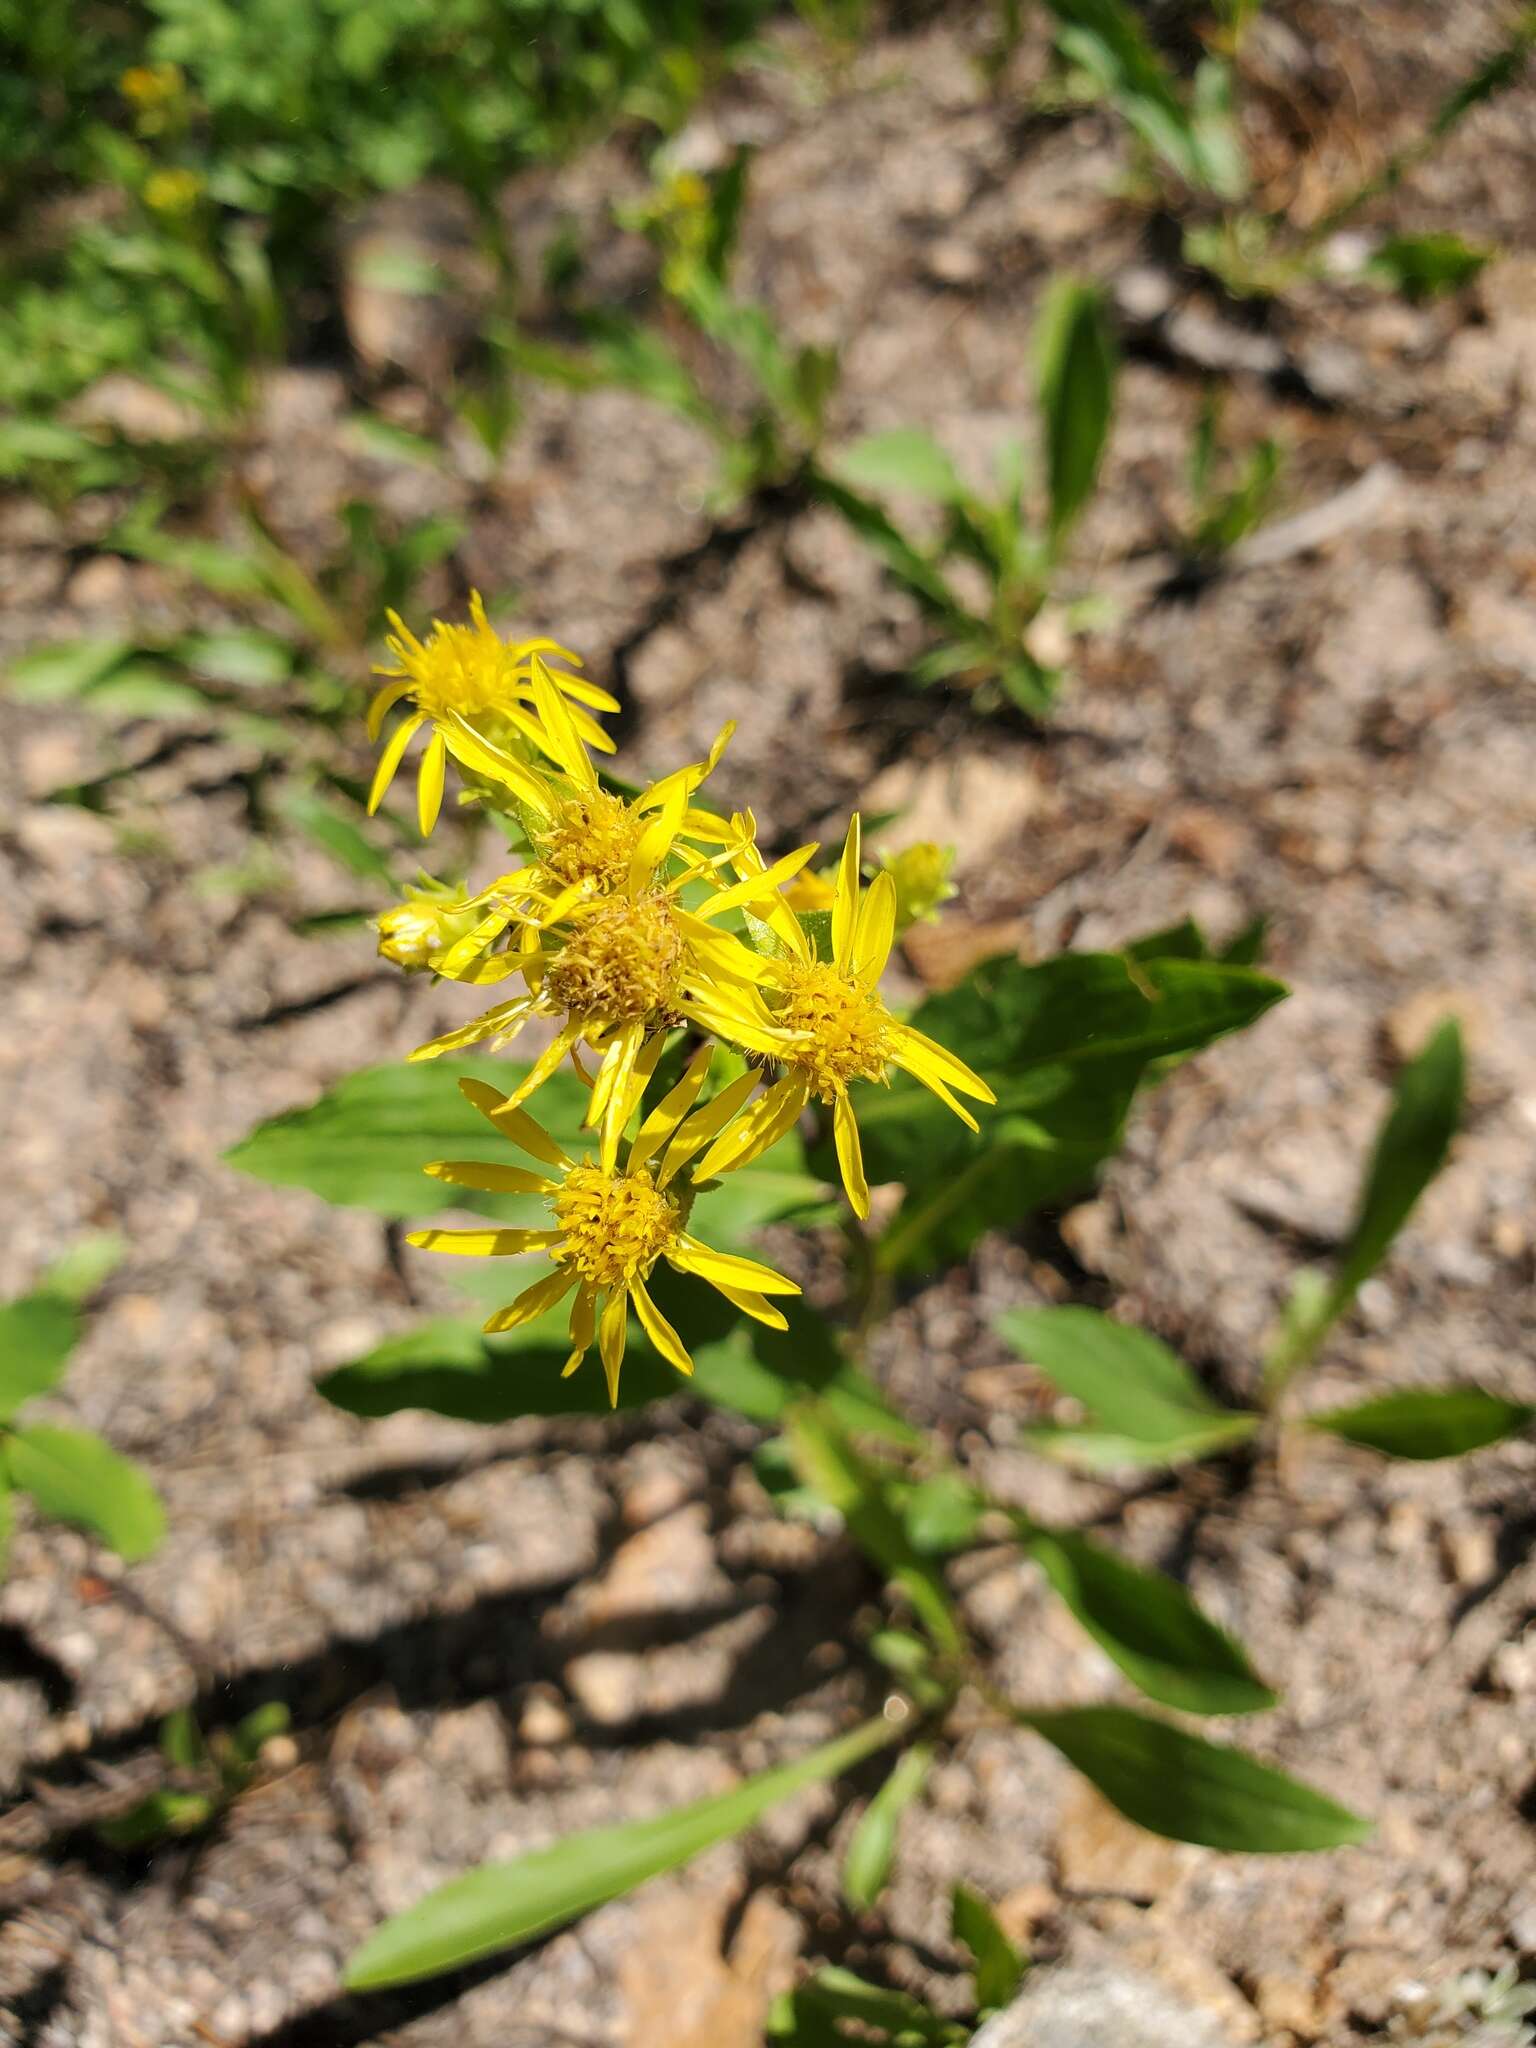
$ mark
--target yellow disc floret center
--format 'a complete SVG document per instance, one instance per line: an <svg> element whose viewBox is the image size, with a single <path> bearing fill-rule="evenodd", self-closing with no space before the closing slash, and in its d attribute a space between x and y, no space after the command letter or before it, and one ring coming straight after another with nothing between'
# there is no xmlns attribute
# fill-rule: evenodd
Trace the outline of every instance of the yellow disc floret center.
<svg viewBox="0 0 1536 2048"><path fill-rule="evenodd" d="M551 1254L557 1261L574 1265L584 1281L598 1288L625 1287L646 1276L654 1262L676 1239L681 1229L680 1212L670 1196L656 1188L648 1171L611 1175L592 1165L572 1167L552 1202L557 1223L566 1236Z"/></svg>
<svg viewBox="0 0 1536 2048"><path fill-rule="evenodd" d="M600 904L574 922L570 936L545 973L544 990L555 1007L579 1015L592 1014L618 1024L669 1010L677 993L684 949L674 912L665 898L642 898L636 902L622 898Z"/></svg>
<svg viewBox="0 0 1536 2048"><path fill-rule="evenodd" d="M880 998L827 962L789 965L786 1001L776 1014L779 1024L807 1038L788 1057L787 1064L800 1070L823 1101L829 1101L854 1079L883 1080L889 1056L889 1014Z"/></svg>
<svg viewBox="0 0 1536 2048"><path fill-rule="evenodd" d="M409 676L416 705L436 720L442 720L452 711L471 719L516 700L520 694L518 671L503 642L488 628L438 623L425 643L402 653L402 666Z"/></svg>
<svg viewBox="0 0 1536 2048"><path fill-rule="evenodd" d="M626 886L631 860L646 823L624 800L604 791L597 790L562 803L548 829L538 834L537 848L542 864L565 884L590 883L598 894L616 893Z"/></svg>

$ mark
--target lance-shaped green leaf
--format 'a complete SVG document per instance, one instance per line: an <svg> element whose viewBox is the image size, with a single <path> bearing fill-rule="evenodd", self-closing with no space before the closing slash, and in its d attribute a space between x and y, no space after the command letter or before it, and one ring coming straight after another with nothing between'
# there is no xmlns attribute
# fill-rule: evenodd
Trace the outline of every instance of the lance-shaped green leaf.
<svg viewBox="0 0 1536 2048"><path fill-rule="evenodd" d="M917 1744L902 1754L870 1802L854 1831L843 1864L842 1883L845 1900L857 1911L872 1911L890 1876L902 1814L923 1789L935 1758L930 1744Z"/></svg>
<svg viewBox="0 0 1536 2048"><path fill-rule="evenodd" d="M42 1513L84 1527L131 1563L155 1550L165 1531L165 1515L157 1492L144 1474L93 1433L38 1424L9 1433L2 1444L11 1484L31 1494Z"/></svg>
<svg viewBox="0 0 1536 2048"><path fill-rule="evenodd" d="M1016 1710L1016 1718L1052 1743L1126 1817L1157 1835L1225 1850L1272 1854L1333 1848L1365 1839L1371 1825L1315 1790L1237 1750L1220 1747L1168 1723L1120 1707L1108 1706L1054 1711Z"/></svg>
<svg viewBox="0 0 1536 2048"><path fill-rule="evenodd" d="M1428 1186L1443 1166L1461 1117L1464 1087L1464 1059L1459 1029L1454 1019L1445 1019L1419 1055L1401 1071L1390 1110L1379 1131L1361 1194L1358 1212L1335 1279L1309 1318L1293 1311L1265 1366L1266 1387L1272 1396L1315 1354L1324 1337L1352 1302L1361 1286L1377 1268Z"/></svg>
<svg viewBox="0 0 1536 2048"><path fill-rule="evenodd" d="M1276 1705L1276 1695L1259 1680L1241 1646L1203 1614L1183 1587L1163 1574L1132 1565L1076 1531L1031 1530L1025 1548L1078 1621L1138 1689L1159 1703L1201 1715L1257 1712Z"/></svg>
<svg viewBox="0 0 1536 2048"><path fill-rule="evenodd" d="M1393 1457L1425 1461L1458 1456L1498 1442L1526 1430L1536 1418L1536 1407L1489 1394L1473 1385L1394 1392L1363 1403L1305 1417L1308 1426Z"/></svg>
<svg viewBox="0 0 1536 2048"><path fill-rule="evenodd" d="M767 2019L765 2040L791 2048L844 2048L851 2038L871 2042L899 2044L899 2048L960 2048L970 2038L970 2029L947 2020L907 1994L872 1984L841 1967L822 1968L801 1988L776 2000ZM861 2031L852 2038L841 2023L854 2022Z"/></svg>
<svg viewBox="0 0 1536 2048"><path fill-rule="evenodd" d="M1014 1998L1027 1966L1025 1958L1005 1934L990 1904L977 1891L958 1883L951 1894L951 1929L953 1938L969 1952L973 1961L977 2007L982 2011L1005 2006Z"/></svg>
<svg viewBox="0 0 1536 2048"><path fill-rule="evenodd" d="M771 1426L792 1404L815 1392L848 1428L903 1445L915 1444L918 1435L842 1351L826 1319L802 1302L785 1303L789 1329L782 1334L742 1320L712 1289L668 1273L657 1278L652 1295L694 1355L695 1373L687 1380L657 1354L637 1322L630 1330L616 1406L627 1410L684 1393ZM567 1304L513 1331L488 1340L475 1318L439 1317L387 1341L318 1381L320 1395L351 1414L373 1418L416 1408L473 1422L494 1423L529 1415L606 1414L610 1407L606 1384L595 1363L567 1379L561 1371L570 1352Z"/></svg>
<svg viewBox="0 0 1536 2048"><path fill-rule="evenodd" d="M962 1635L941 1573L914 1547L900 1516L897 1485L889 1475L861 1456L826 1409L805 1404L790 1412L787 1432L794 1461L804 1483L841 1517L854 1541L906 1595L918 1619L939 1649L956 1654L962 1646Z"/></svg>
<svg viewBox="0 0 1536 2048"><path fill-rule="evenodd" d="M656 1816L567 1837L512 1861L487 1865L454 1880L379 1928L351 1959L344 1978L349 1990L366 1990L428 1978L559 1928L654 1876L677 1867L756 1822L769 1807L805 1787L836 1777L900 1737L901 1723L876 1719L792 1762L753 1777L729 1791Z"/></svg>
<svg viewBox="0 0 1536 2048"><path fill-rule="evenodd" d="M899 428L864 437L839 453L836 467L858 487L869 490L906 492L946 503L962 499L966 493L950 458L930 436L920 430Z"/></svg>
<svg viewBox="0 0 1536 2048"><path fill-rule="evenodd" d="M10 1420L25 1401L55 1386L78 1337L78 1317L70 1301L49 1291L40 1291L0 1305L0 1421Z"/></svg>
<svg viewBox="0 0 1536 2048"><path fill-rule="evenodd" d="M1066 277L1052 286L1038 321L1035 337L1037 393L1044 424L1052 540L1058 547L1092 496L1108 436L1114 401L1116 352L1103 297L1094 287Z"/></svg>
<svg viewBox="0 0 1536 2048"><path fill-rule="evenodd" d="M1125 1462L1176 1462L1241 1441L1257 1427L1260 1417L1222 1408L1213 1401L1180 1358L1150 1333L1119 1323L1087 1307L1009 1311L997 1320L1001 1334L1060 1388L1083 1404L1091 1416L1088 1427L1030 1431L1026 1437L1051 1455L1099 1466Z"/></svg>

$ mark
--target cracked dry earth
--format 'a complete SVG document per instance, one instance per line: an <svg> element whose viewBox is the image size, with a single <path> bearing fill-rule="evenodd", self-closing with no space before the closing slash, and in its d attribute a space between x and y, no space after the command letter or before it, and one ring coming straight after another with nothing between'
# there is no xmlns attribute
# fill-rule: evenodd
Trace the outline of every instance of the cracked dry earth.
<svg viewBox="0 0 1536 2048"><path fill-rule="evenodd" d="M1191 911L1221 938L1263 909L1290 1002L1159 1089L1096 1197L912 1292L878 1338L875 1369L998 1492L1178 1572L1284 1691L1283 1706L1228 1733L1379 1819L1366 1846L1314 1859L1229 1858L1136 1835L1041 1746L977 1727L911 1810L885 1921L857 1922L837 1902L837 1855L855 1808L809 1793L749 1837L527 1952L411 1993L344 1999L339 1964L377 1920L471 1863L701 1794L819 1740L874 1699L848 1624L874 1589L838 1541L777 1519L742 1469L751 1431L682 1403L638 1417L477 1430L415 1414L365 1428L320 1404L310 1382L446 1296L370 1217L236 1177L219 1155L252 1124L462 1014L461 998L378 975L364 937L301 939L292 916L356 900L336 871L296 843L287 896L227 894L208 880L250 856L238 746L142 726L120 744L155 763L101 817L43 799L115 759L111 739L75 713L12 708L1 774L5 1215L0 1286L16 1292L81 1231L112 1225L131 1245L77 1353L66 1408L151 1466L171 1509L162 1553L124 1572L60 1528L23 1526L0 1598L0 2041L37 2048L532 2048L746 2048L798 1956L846 1959L964 2009L941 1903L955 1878L981 1885L1036 1954L1136 1962L1211 2014L1232 2043L1363 2043L1388 2025L1403 1981L1536 1956L1536 1446L1520 1442L1447 1467L1391 1467L1325 1443L1244 1480L1211 1468L1126 1500L1010 1447L1049 1396L990 1332L998 1308L1043 1299L1113 1300L1178 1344L1232 1398L1252 1392L1258 1344L1297 1268L1336 1241L1395 1066L1446 1009L1463 1018L1473 1059L1470 1110L1452 1162L1318 1371L1318 1402L1456 1376L1536 1399L1536 242L1529 215L1536 93L1486 107L1400 196L1403 219L1496 239L1508 252L1466 299L1416 309L1341 285L1306 287L1260 330L1163 265L1159 232L1116 194L1124 142L1098 115L1043 122L980 93L964 23L879 39L819 98L796 66L731 87L692 139L758 144L744 271L796 335L845 344L837 433L920 421L975 470L1027 410L1026 330L1041 281L1066 264L1106 279L1126 314L1129 357L1106 486L1083 535L1083 582L1123 592L1119 616L1084 645L1058 724L1039 736L897 688L918 624L838 526L785 504L711 528L701 506L711 455L689 429L627 396L538 393L500 469L471 483L388 469L346 452L341 375L297 368L273 378L249 473L294 545L322 544L340 499L363 490L398 510L462 503L473 523L437 601L507 585L627 693L626 767L667 767L740 718L721 781L775 839L834 833L854 800L960 847L956 918L915 947L908 973L941 981L971 949L1108 945ZM1307 107L1325 158L1344 102L1378 147L1415 123L1485 44L1497 7L1267 10L1254 58L1273 104ZM1233 424L1289 443L1286 512L1322 504L1378 465L1378 487L1328 541L1165 599L1137 566L1166 546L1203 375L1230 367ZM127 1862L96 1847L88 1823L153 1778L157 1718L190 1699L210 1724L279 1697L294 1719L266 1777L211 1838ZM92 518L4 506L5 644L210 615L156 570L92 551ZM1088 1701L1119 1683L1016 1557L995 1553L956 1568L964 1604L1017 1697ZM597 210L637 169L611 147L507 195L514 218Z"/></svg>

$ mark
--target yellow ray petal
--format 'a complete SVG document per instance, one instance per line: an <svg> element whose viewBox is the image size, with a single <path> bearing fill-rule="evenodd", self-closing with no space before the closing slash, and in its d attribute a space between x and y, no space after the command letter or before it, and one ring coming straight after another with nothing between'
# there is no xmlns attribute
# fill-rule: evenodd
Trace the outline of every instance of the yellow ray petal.
<svg viewBox="0 0 1536 2048"><path fill-rule="evenodd" d="M855 1116L846 1090L840 1090L836 1097L834 1107L834 1133L836 1150L844 1186L854 1213L862 1220L869 1215L869 1192L864 1172L860 1140Z"/></svg>
<svg viewBox="0 0 1536 2048"><path fill-rule="evenodd" d="M675 1329L656 1306L640 1281L631 1282L629 1292L643 1329L657 1351L682 1374L692 1375L694 1362Z"/></svg>
<svg viewBox="0 0 1536 2048"><path fill-rule="evenodd" d="M987 1104L994 1104L997 1098L990 1085L947 1049L911 1026L903 1024L893 1026L890 1032L894 1060L923 1081L931 1074L944 1081L948 1086Z"/></svg>
<svg viewBox="0 0 1536 2048"><path fill-rule="evenodd" d="M693 1056L680 1079L644 1119L631 1146L626 1169L632 1173L642 1167L660 1150L691 1110L708 1071L714 1052L714 1044L706 1044Z"/></svg>
<svg viewBox="0 0 1536 2048"><path fill-rule="evenodd" d="M762 1295L752 1290L731 1286L713 1277L711 1283L721 1295L748 1316L769 1327L780 1331L787 1330L788 1324L782 1312Z"/></svg>
<svg viewBox="0 0 1536 2048"><path fill-rule="evenodd" d="M799 1295L801 1291L799 1284L755 1261L715 1250L688 1234L683 1232L664 1256L679 1270L693 1273L714 1283L723 1281L726 1285L760 1294Z"/></svg>
<svg viewBox="0 0 1536 2048"><path fill-rule="evenodd" d="M540 1124L528 1113L512 1104L510 1098L491 1085L473 1077L460 1077L459 1084L460 1092L497 1130L530 1155L558 1168L569 1167L572 1163L569 1157Z"/></svg>
<svg viewBox="0 0 1536 2048"><path fill-rule="evenodd" d="M832 943L835 964L845 972L850 971L855 933L859 914L859 883L861 860L861 825L859 813L854 813L851 818L840 863L832 912Z"/></svg>
<svg viewBox="0 0 1536 2048"><path fill-rule="evenodd" d="M422 758L418 773L417 794L418 823L422 838L430 836L441 810L445 779L446 745L442 732L434 732Z"/></svg>
<svg viewBox="0 0 1536 2048"><path fill-rule="evenodd" d="M596 787L596 776L566 704L556 688L550 671L540 656L532 661L531 677L534 702L542 732L542 744L553 760L582 788Z"/></svg>
<svg viewBox="0 0 1536 2048"><path fill-rule="evenodd" d="M626 1343L628 1298L624 1288L612 1288L599 1321L598 1337L600 1353L606 1377L611 1407L616 1407L620 1373Z"/></svg>
<svg viewBox="0 0 1536 2048"><path fill-rule="evenodd" d="M484 738L457 712L451 712L444 729L444 736L449 750L460 763L490 777L506 786L522 805L539 818L548 818L553 811L554 799L548 784L529 764Z"/></svg>
<svg viewBox="0 0 1536 2048"><path fill-rule="evenodd" d="M564 1026L548 1047L539 1055L522 1080L507 1098L509 1106L514 1107L531 1097L558 1069L568 1053L582 1035L584 1027L579 1021Z"/></svg>
<svg viewBox="0 0 1536 2048"><path fill-rule="evenodd" d="M499 1033L514 1037L532 1012L533 1004L530 997L516 997L494 1007L475 1019L415 1048L407 1057L413 1062L436 1058L445 1053L462 1049Z"/></svg>
<svg viewBox="0 0 1536 2048"><path fill-rule="evenodd" d="M490 913L465 934L441 957L436 970L442 977L457 979L460 973L478 959L479 955L497 940L513 920L514 913L510 908L502 907Z"/></svg>
<svg viewBox="0 0 1536 2048"><path fill-rule="evenodd" d="M508 1229L461 1231L427 1228L407 1235L406 1242L418 1249L465 1256L516 1256L531 1250L544 1249L558 1240L560 1233L554 1230Z"/></svg>
<svg viewBox="0 0 1536 2048"><path fill-rule="evenodd" d="M852 948L852 974L866 989L875 989L887 963L894 940L897 901L895 883L889 872L882 870L870 885L859 912Z"/></svg>
<svg viewBox="0 0 1536 2048"><path fill-rule="evenodd" d="M809 843L758 872L751 874L724 889L699 906L693 914L701 920L711 920L729 910L743 906L754 907L759 903L771 909L771 900L781 885L800 871L819 849L818 843Z"/></svg>
<svg viewBox="0 0 1536 2048"><path fill-rule="evenodd" d="M772 1146L793 1126L808 1100L807 1084L799 1076L786 1076L774 1084L718 1136L697 1166L696 1178L703 1180L748 1164Z"/></svg>
<svg viewBox="0 0 1536 2048"><path fill-rule="evenodd" d="M367 815L375 814L397 771L404 753L411 739L426 721L426 713L416 712L401 722L392 733L376 766L369 793L367 804Z"/></svg>
<svg viewBox="0 0 1536 2048"><path fill-rule="evenodd" d="M636 843L628 873L628 887L632 896L644 888L673 845L687 807L687 788L678 780L657 813L646 825Z"/></svg>
<svg viewBox="0 0 1536 2048"><path fill-rule="evenodd" d="M578 1290L571 1312L569 1332L572 1349L562 1369L562 1377L569 1377L578 1369L594 1339L596 1316L596 1291L584 1282Z"/></svg>
<svg viewBox="0 0 1536 2048"><path fill-rule="evenodd" d="M423 1169L426 1174L450 1184L490 1192L548 1194L556 1185L545 1177L520 1167L471 1161L439 1161L429 1162Z"/></svg>
<svg viewBox="0 0 1536 2048"><path fill-rule="evenodd" d="M506 1331L534 1320L559 1302L576 1283L579 1276L573 1267L557 1267L554 1271L535 1282L515 1298L513 1302L493 1313L482 1326L486 1333L493 1334Z"/></svg>
<svg viewBox="0 0 1536 2048"><path fill-rule="evenodd" d="M376 744L385 716L393 706L412 691L413 685L410 678L396 676L376 692L369 704L366 725L369 741Z"/></svg>
<svg viewBox="0 0 1536 2048"><path fill-rule="evenodd" d="M689 1159L722 1131L756 1089L759 1076L754 1072L748 1072L725 1085L714 1098L680 1125L668 1149L658 1180L658 1186L665 1186Z"/></svg>

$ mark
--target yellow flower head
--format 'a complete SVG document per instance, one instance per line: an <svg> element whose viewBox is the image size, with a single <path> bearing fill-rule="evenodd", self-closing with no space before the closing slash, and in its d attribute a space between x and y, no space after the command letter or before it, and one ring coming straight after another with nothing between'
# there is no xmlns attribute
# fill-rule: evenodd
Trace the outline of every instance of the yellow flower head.
<svg viewBox="0 0 1536 2048"><path fill-rule="evenodd" d="M891 875L896 891L896 933L899 938L913 923L935 919L941 905L957 893L949 878L954 861L954 849L926 841L913 843L894 855L884 857L884 865Z"/></svg>
<svg viewBox="0 0 1536 2048"><path fill-rule="evenodd" d="M445 1161L430 1164L426 1172L453 1185L485 1190L539 1194L551 1212L551 1226L539 1229L422 1230L407 1240L422 1249L473 1256L509 1256L542 1251L553 1267L485 1322L486 1332L497 1333L530 1322L575 1292L569 1323L571 1351L563 1371L573 1374L596 1338L612 1404L616 1404L631 1303L656 1350L683 1374L692 1373L692 1357L647 1290L647 1282L658 1261L707 1280L744 1313L781 1330L786 1321L767 1296L799 1294L798 1284L755 1261L716 1251L691 1236L686 1227L691 1198L675 1179L702 1141L692 1127L703 1118L707 1132L720 1127L719 1101L740 1098L727 1089L704 1112L689 1116L709 1069L711 1047L694 1057L683 1077L641 1124L621 1170L615 1141L605 1140L598 1160L574 1161L514 1099L477 1080L461 1079L461 1090L495 1127L544 1169Z"/></svg>
<svg viewBox="0 0 1536 2048"><path fill-rule="evenodd" d="M527 989L415 1050L414 1059L432 1058L483 1041L508 1044L535 1015L560 1019L560 1028L514 1092L514 1106L526 1100L583 1044L599 1055L588 1120L614 1138L632 1113L671 1030L686 1021L765 1057L784 1041L756 991L766 965L737 938L714 927L717 918L772 894L816 852L805 846L766 870L752 865L740 880L722 884L718 871L727 861L742 861L755 829L749 814L728 821L693 807L690 798L717 762L732 729L723 730L706 761L673 773L626 805L601 790L581 740L547 677L535 678L535 705L566 779L561 789L545 785L542 818L528 816L537 859L473 899L485 915L434 964L443 976L484 984L521 974ZM690 882L715 890L693 909L684 908L680 894ZM489 951L512 926L517 935L505 951ZM722 845L722 852L705 854L698 843ZM585 838L577 825L582 815L591 822Z"/></svg>
<svg viewBox="0 0 1536 2048"><path fill-rule="evenodd" d="M425 878L421 886L408 886L405 900L387 909L373 923L379 935L378 953L411 974L437 966L437 959L478 921L478 912L470 903L463 885L450 887Z"/></svg>
<svg viewBox="0 0 1536 2048"><path fill-rule="evenodd" d="M877 991L895 935L896 887L889 872L880 873L860 900L860 818L854 816L845 842L831 912L831 960L819 959L797 918L781 897L767 907L766 919L783 949L779 958L764 960L761 990L778 1043L773 1055L780 1076L710 1147L699 1166L701 1176L724 1173L756 1159L791 1128L812 1098L832 1107L835 1143L845 1188L856 1214L866 1216L869 1204L858 1131L849 1092L854 1081L887 1082L891 1067L909 1071L974 1130L977 1123L952 1090L989 1104L996 1099L990 1087L953 1054L893 1016Z"/></svg>
<svg viewBox="0 0 1536 2048"><path fill-rule="evenodd" d="M205 181L199 173L185 168L157 169L146 179L143 189L143 198L146 205L154 211L169 216L188 215L197 205L205 191Z"/></svg>
<svg viewBox="0 0 1536 2048"><path fill-rule="evenodd" d="M547 654L579 666L579 657L552 640L541 638L508 644L491 628L479 593L471 593L469 625L436 622L425 642L416 638L393 611L388 616L395 630L386 641L396 665L375 671L388 679L373 699L368 716L369 737L377 739L388 712L404 699L413 707L391 735L377 765L368 803L370 814L381 804L413 735L428 724L433 730L418 771L418 821L423 836L429 835L441 808L447 756L451 753L462 766L507 788L514 801L540 807L545 803L543 756L554 758L548 733L533 709L541 677L564 712L564 723L588 744L611 752L612 743L589 712L618 710L617 699L565 669L549 668Z"/></svg>

